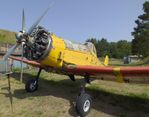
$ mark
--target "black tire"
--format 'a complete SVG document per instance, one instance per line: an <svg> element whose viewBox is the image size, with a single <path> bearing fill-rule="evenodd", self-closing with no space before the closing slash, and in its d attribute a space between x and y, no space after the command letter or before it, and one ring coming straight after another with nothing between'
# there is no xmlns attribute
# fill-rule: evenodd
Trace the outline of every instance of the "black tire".
<svg viewBox="0 0 149 117"><path fill-rule="evenodd" d="M38 88L38 84L37 80L33 79L29 80L28 80L25 86L26 91L29 92L33 92L37 90Z"/></svg>
<svg viewBox="0 0 149 117"><path fill-rule="evenodd" d="M86 93L81 93L78 97L76 103L76 108L77 114L81 116L81 117L85 117L90 111L91 110L92 102L91 96Z"/></svg>

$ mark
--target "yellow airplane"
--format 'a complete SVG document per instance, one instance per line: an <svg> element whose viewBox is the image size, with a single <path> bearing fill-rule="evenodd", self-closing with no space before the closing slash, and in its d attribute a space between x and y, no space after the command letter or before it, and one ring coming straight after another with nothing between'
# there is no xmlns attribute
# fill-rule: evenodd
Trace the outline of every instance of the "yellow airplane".
<svg viewBox="0 0 149 117"><path fill-rule="evenodd" d="M77 112L80 116L86 116L89 112L91 108L92 104L92 100L90 96L90 95L85 92L85 85L86 83L90 83L90 78L91 76L95 76L101 74L111 74L116 76L116 80L120 82L124 82L123 76L128 75L132 75L136 74L140 75L145 74L149 75L149 67L120 67L122 68L114 67L109 67L108 64L108 60L109 60L108 56L106 56L104 64L101 63L97 57L95 46L92 43L88 42L84 44L74 43L68 40L65 40L57 36L52 33L50 33L44 28L38 25L40 21L44 16L46 14L47 10L46 10L42 16L34 23L28 31L25 30L25 17L24 12L23 10L22 27L22 31L16 34L17 43L9 50L3 58L3 60L8 60L6 59L11 58L18 61L21 61L30 65L37 67L39 67L39 70L36 78L34 79L29 80L26 84L25 88L27 92L33 92L37 90L38 86L38 80L42 69L43 69L48 72L53 72L67 75L73 81L75 81L75 75L79 75L84 77L84 82L81 86L81 90L77 98L76 104L76 108ZM15 49L22 44L22 57L16 57L10 56L15 50Z"/></svg>

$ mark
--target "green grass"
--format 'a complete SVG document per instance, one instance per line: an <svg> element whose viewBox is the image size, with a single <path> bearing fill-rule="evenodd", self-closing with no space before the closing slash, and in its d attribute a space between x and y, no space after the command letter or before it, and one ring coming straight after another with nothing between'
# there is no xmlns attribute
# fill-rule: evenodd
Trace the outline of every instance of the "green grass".
<svg viewBox="0 0 149 117"><path fill-rule="evenodd" d="M149 66L149 56L145 58L139 63L138 64L147 66L148 64Z"/></svg>
<svg viewBox="0 0 149 117"><path fill-rule="evenodd" d="M148 93L149 87L147 85L143 84L131 84L119 83L119 84L114 82L100 81L96 81L98 82L94 82L91 86L88 86L88 88L91 92L94 97L100 98L104 103L108 103L109 107L111 105L115 107L120 107L124 109L122 110L127 110L126 113L130 113L128 112L130 111L136 112L139 111L143 113L142 117L143 115L144 117L144 113L148 113L149 105L148 107L149 101L149 91ZM127 116L126 114L122 112L122 113L125 117ZM134 115L137 116L137 113Z"/></svg>
<svg viewBox="0 0 149 117"><path fill-rule="evenodd" d="M89 86L89 89L93 89L100 90L110 93L115 94L116 96L116 94L124 96L126 96L134 98L145 99L149 99L149 92L146 92L149 90L149 86L148 88L147 85L139 84L133 84L119 83L119 84L114 82L108 81L101 81L97 83L92 84L94 85ZM106 82L111 82L109 83ZM111 85L109 86L106 85Z"/></svg>
<svg viewBox="0 0 149 117"><path fill-rule="evenodd" d="M0 29L0 44L5 43L11 44L15 44L16 42L15 36L15 32L13 32L5 30Z"/></svg>
<svg viewBox="0 0 149 117"><path fill-rule="evenodd" d="M80 77L75 77L77 78L76 82L72 82L67 76L50 73L43 71L41 74L39 81L39 88L37 92L31 93L27 93L24 89L25 83L30 79L35 78L37 73L38 69L24 70L23 83L19 82L20 73L19 69L16 69L15 73L11 75L11 82L13 101L13 108L15 112L11 113L10 103L9 99L10 95L8 92L8 88L7 79L3 78L0 78L0 116L29 116L31 115L39 117L40 116L45 117L43 116L58 117L71 117L76 115L74 102L76 101L76 97L78 94L80 87L80 85L83 79ZM141 116L149 115L149 86L146 84L132 84L118 83L109 81L94 80L91 85L87 85L86 90L93 98L93 108L91 112L87 117L91 117L108 116L110 117L115 116L120 116L129 117L129 115L136 116L141 113Z"/></svg>
<svg viewBox="0 0 149 117"><path fill-rule="evenodd" d="M120 59L110 58L109 65L112 66L149 66L149 57L147 57L143 59L138 61L138 62L128 64L124 64L122 59Z"/></svg>

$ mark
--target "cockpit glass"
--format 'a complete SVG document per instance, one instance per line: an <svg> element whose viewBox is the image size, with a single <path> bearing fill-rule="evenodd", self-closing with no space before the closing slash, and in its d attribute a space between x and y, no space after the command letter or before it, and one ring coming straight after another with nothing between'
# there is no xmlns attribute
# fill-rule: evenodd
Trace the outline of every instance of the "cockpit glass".
<svg viewBox="0 0 149 117"><path fill-rule="evenodd" d="M87 42L84 44L75 43L68 40L64 40L65 44L66 44L66 48L70 49L71 50L79 51L84 52L90 52L92 54L96 55L96 50L94 44L90 42Z"/></svg>

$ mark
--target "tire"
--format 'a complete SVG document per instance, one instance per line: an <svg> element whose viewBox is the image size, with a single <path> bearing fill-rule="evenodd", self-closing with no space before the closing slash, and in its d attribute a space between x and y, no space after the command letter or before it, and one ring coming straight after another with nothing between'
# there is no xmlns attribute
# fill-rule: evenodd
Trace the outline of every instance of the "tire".
<svg viewBox="0 0 149 117"><path fill-rule="evenodd" d="M89 95L86 93L81 93L80 96L78 96L76 103L76 110L79 116L80 115L82 117L84 117L90 112L92 104L92 100L90 96L91 95Z"/></svg>
<svg viewBox="0 0 149 117"><path fill-rule="evenodd" d="M37 80L33 79L29 80L28 80L25 86L26 91L29 92L33 92L37 90L38 88L38 84Z"/></svg>

